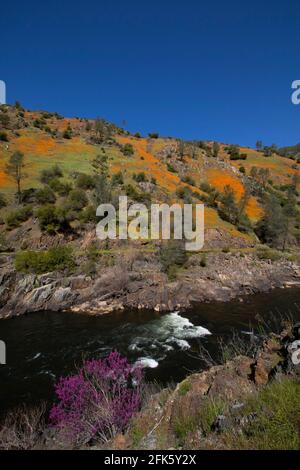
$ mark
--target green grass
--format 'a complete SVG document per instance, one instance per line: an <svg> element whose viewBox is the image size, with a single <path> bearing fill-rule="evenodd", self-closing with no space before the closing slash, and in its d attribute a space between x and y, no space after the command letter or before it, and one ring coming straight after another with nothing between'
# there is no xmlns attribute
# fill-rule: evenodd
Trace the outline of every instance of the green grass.
<svg viewBox="0 0 300 470"><path fill-rule="evenodd" d="M227 405L225 401L219 398L215 399L207 398L203 403L200 408L199 413L200 413L199 420L201 428L204 434L207 435L211 432L212 426L216 420L217 416L224 413L227 407Z"/></svg>
<svg viewBox="0 0 300 470"><path fill-rule="evenodd" d="M243 412L244 416L253 413L257 413L257 418L243 430L242 434L231 432L226 436L225 441L230 447L240 449L256 449L260 450L264 449L277 450L300 450L300 387L299 382L288 378L279 381L275 381L266 387L254 397L249 399Z"/></svg>
<svg viewBox="0 0 300 470"><path fill-rule="evenodd" d="M187 379L185 380L179 384L178 393L182 396L186 395L191 388L191 384L190 383Z"/></svg>

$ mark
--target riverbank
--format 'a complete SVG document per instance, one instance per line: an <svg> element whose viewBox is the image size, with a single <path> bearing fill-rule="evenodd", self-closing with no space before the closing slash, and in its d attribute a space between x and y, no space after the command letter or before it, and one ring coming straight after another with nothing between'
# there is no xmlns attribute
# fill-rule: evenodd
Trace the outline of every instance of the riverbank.
<svg viewBox="0 0 300 470"><path fill-rule="evenodd" d="M299 356L300 323L293 327L289 327L279 334L272 334L262 342L260 347L249 349L243 344L236 348L234 354L222 364L211 364L207 370L190 375L173 389L165 389L151 396L149 401L133 420L125 435L119 434L104 448L123 450L132 449L158 450L163 449L202 449L211 450L246 449L250 450L283 449L300 449L300 435L299 431L300 415L299 399L300 397L299 366L295 358Z"/></svg>
<svg viewBox="0 0 300 470"><path fill-rule="evenodd" d="M277 260L261 259L254 253L228 253L220 252L207 255L203 264L203 258L198 255L191 256L184 269L179 269L174 280L169 279L151 254L144 257L142 261L138 259L131 263L114 265L101 270L97 277L92 277L79 272L71 274L60 271L40 275L19 273L14 269L12 257L2 255L0 281L0 318L8 318L31 312L46 310L61 311L65 310L77 313L92 315L101 315L128 308L162 311L184 310L190 308L194 303L218 301L225 302L248 295L263 292L268 292L275 288L296 287L300 285L300 265L298 261L293 261L283 258Z"/></svg>
<svg viewBox="0 0 300 470"><path fill-rule="evenodd" d="M299 396L299 366L295 360L299 357L300 324L285 324L285 329L278 334L261 330L258 336L240 338L233 335L225 348L221 349L220 362L207 355L205 348L198 350L198 360L207 360L205 370L187 375L185 379L175 385L157 388L145 385L139 411L134 413L124 429L115 429L109 436L77 432L75 437L71 432L73 423L65 422L63 426L55 426L49 421L45 406L25 407L10 413L0 424L0 449L87 449L91 450L106 449L117 450L144 449L148 450L173 449L299 449L300 444L299 425L300 419ZM76 415L79 421L83 418L94 419L94 413L88 413L91 403L87 400L83 414Z"/></svg>

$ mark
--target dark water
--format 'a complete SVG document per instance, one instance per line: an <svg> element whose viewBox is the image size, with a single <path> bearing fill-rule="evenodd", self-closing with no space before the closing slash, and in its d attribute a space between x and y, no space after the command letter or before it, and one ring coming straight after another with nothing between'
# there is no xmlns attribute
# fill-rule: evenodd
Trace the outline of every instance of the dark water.
<svg viewBox="0 0 300 470"><path fill-rule="evenodd" d="M110 350L117 350L134 362L142 359L144 365L153 366L147 368L147 378L163 382L178 381L190 372L201 369L201 364L195 356L199 343L203 343L214 355L217 345L217 337L229 337L233 328L239 331L249 331L250 325L256 328L258 315L269 321L273 316L278 317L288 311L300 321L300 289L276 290L269 294L261 294L244 298L243 302L201 304L184 313L161 314L153 312L129 311L120 312L100 317L91 317L72 314L48 312L35 313L9 320L0 320L0 339L5 341L7 349L7 366L0 365L0 413L23 402L32 403L53 399L53 385L59 376L69 373L86 358L105 356ZM208 329L211 335L206 334Z"/></svg>

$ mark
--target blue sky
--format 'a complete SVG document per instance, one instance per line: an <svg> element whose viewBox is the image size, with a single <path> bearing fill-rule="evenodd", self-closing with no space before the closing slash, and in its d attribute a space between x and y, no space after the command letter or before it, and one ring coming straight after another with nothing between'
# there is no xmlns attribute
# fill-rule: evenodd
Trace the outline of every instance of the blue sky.
<svg viewBox="0 0 300 470"><path fill-rule="evenodd" d="M300 141L300 106L291 105L291 82L300 78L300 1L263 1L139 0L132 0L38 1L34 0L20 1L12 0L1 4L0 27L0 79L7 81L7 101L12 104L17 98L26 107L33 109L45 109L59 112L63 115L89 117L102 116L120 125L125 119L129 130L145 134L156 131L165 136L171 135L189 139L210 139L253 146L258 138L269 144L287 145Z"/></svg>

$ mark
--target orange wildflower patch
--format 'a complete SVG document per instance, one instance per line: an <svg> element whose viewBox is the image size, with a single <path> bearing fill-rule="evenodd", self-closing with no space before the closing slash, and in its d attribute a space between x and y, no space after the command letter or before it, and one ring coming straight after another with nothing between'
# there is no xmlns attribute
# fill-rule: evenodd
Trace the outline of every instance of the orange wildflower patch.
<svg viewBox="0 0 300 470"><path fill-rule="evenodd" d="M218 190L222 192L227 185L231 186L238 200L240 199L244 192L244 188L242 184L239 179L224 171L217 169L209 169L207 173L208 182Z"/></svg>
<svg viewBox="0 0 300 470"><path fill-rule="evenodd" d="M165 164L163 163L156 157L147 149L148 143L147 139L136 139L129 137L118 136L119 142L123 145L127 143L132 145L134 149L138 156L144 159L139 159L135 158L133 165L131 160L128 161L128 169L133 166L139 171L144 171L156 179L158 184L162 187L171 192L175 191L180 183L180 178L176 175L168 171Z"/></svg>
<svg viewBox="0 0 300 470"><path fill-rule="evenodd" d="M207 170L207 176L209 183L222 193L225 186L229 185L233 190L237 200L238 202L246 191L241 181L237 178L224 171L213 169ZM256 198L252 196L249 200L246 206L246 213L250 219L254 220L258 220L262 216L263 212L262 208L260 207Z"/></svg>
<svg viewBox="0 0 300 470"><path fill-rule="evenodd" d="M15 142L15 148L25 154L29 154L39 155L46 154L50 152L55 148L55 142L52 138L45 136L41 135L35 136L23 135L18 138Z"/></svg>
<svg viewBox="0 0 300 470"><path fill-rule="evenodd" d="M10 184L10 180L9 178L3 170L0 170L0 188L2 188L10 186L11 182Z"/></svg>

